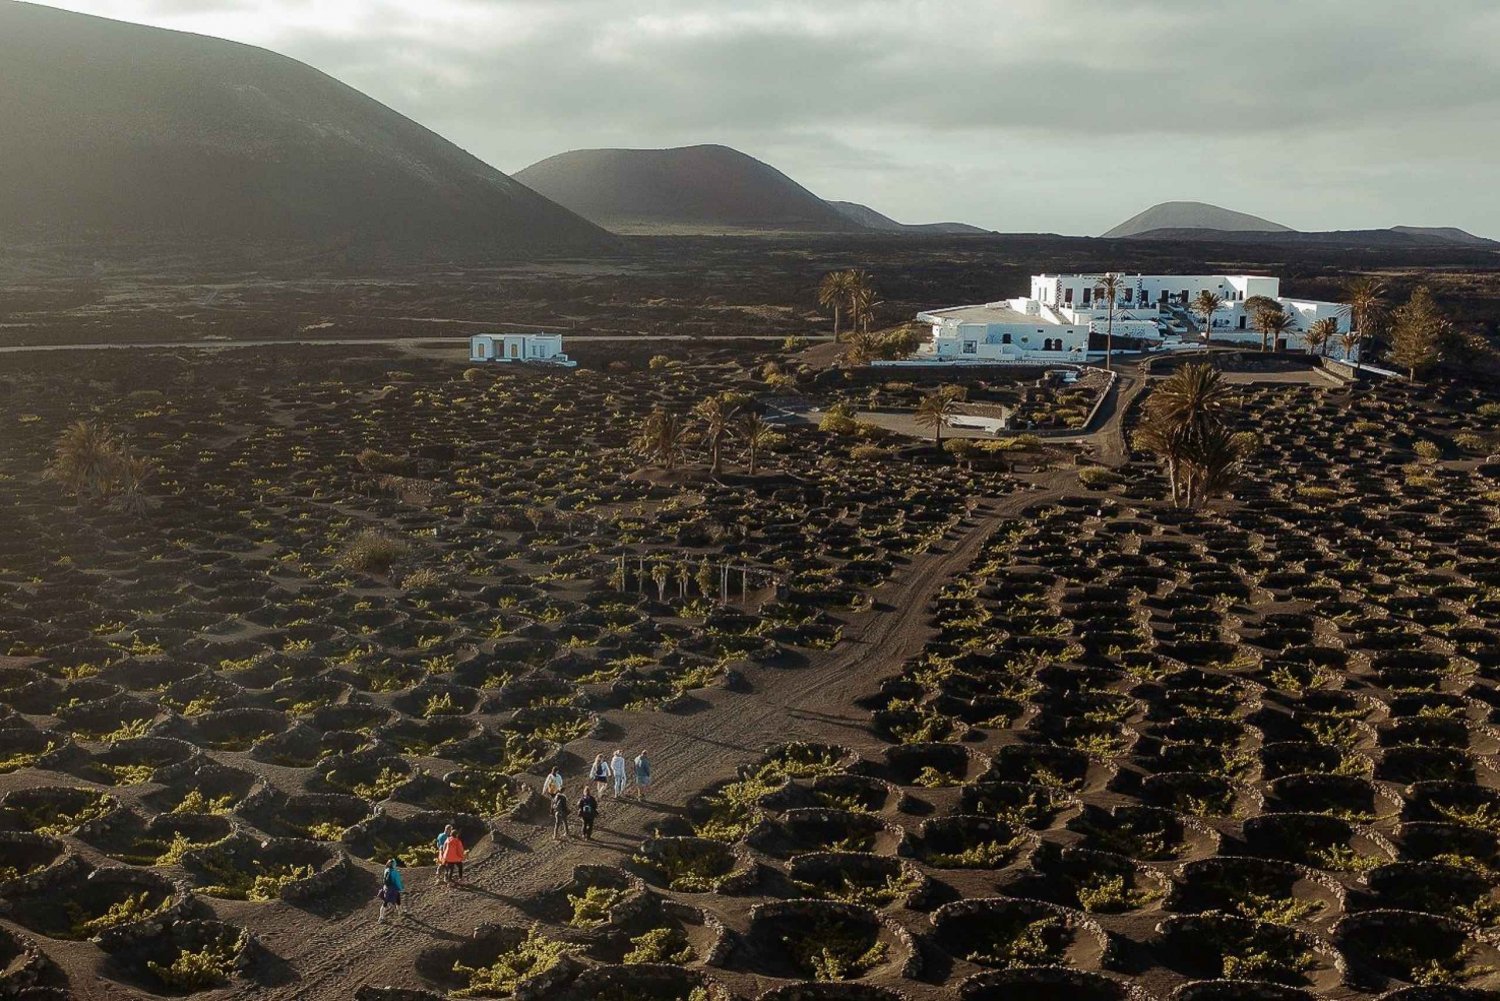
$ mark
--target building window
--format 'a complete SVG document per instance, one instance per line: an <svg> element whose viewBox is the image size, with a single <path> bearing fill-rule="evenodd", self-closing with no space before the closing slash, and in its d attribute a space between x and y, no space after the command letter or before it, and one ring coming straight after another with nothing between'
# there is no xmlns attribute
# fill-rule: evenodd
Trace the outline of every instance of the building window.
<svg viewBox="0 0 1500 1001"><path fill-rule="evenodd" d="M1064 290L1064 302L1070 306L1073 302L1074 293L1072 288L1068 288Z"/></svg>
<svg viewBox="0 0 1500 1001"><path fill-rule="evenodd" d="M977 354L977 341L973 340L964 340L963 345L962 352L966 354Z"/></svg>
<svg viewBox="0 0 1500 1001"><path fill-rule="evenodd" d="M1008 345L1012 343L1012 335L1009 333L1002 334L1001 343L1004 345Z"/></svg>

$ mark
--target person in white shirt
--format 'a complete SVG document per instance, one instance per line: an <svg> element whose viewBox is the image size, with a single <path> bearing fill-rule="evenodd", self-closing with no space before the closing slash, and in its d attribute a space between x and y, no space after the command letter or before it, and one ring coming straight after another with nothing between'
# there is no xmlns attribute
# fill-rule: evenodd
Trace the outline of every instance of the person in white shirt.
<svg viewBox="0 0 1500 1001"><path fill-rule="evenodd" d="M616 749L609 763L613 780L613 797L618 800L624 792L628 783L627 763L622 750Z"/></svg>

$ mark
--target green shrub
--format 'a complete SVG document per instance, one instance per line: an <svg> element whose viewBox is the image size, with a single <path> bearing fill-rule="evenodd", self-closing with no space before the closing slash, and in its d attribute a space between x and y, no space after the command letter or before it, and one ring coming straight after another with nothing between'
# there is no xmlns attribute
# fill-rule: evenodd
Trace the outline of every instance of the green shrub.
<svg viewBox="0 0 1500 1001"><path fill-rule="evenodd" d="M235 965L235 950L226 944L208 946L198 951L182 951L169 966L149 961L148 968L168 987L186 992L192 992L220 986L226 983L233 974Z"/></svg>
<svg viewBox="0 0 1500 1001"><path fill-rule="evenodd" d="M1073 934L1059 917L1049 916L1033 920L1009 917L986 922L979 934L987 940L982 947L974 950L966 957L973 962L1005 968L1050 965L1058 962Z"/></svg>
<svg viewBox="0 0 1500 1001"><path fill-rule="evenodd" d="M696 953L688 942L686 934L679 928L666 927L653 929L631 939L631 949L623 957L623 963L628 965L641 964L659 964L684 965L697 959Z"/></svg>
<svg viewBox="0 0 1500 1001"><path fill-rule="evenodd" d="M1158 891L1136 889L1128 885L1124 874L1095 873L1086 878L1077 888L1077 895L1082 908L1091 913L1115 913L1134 909L1145 905L1160 895Z"/></svg>
<svg viewBox="0 0 1500 1001"><path fill-rule="evenodd" d="M453 971L468 978L468 987L451 992L451 997L464 998L496 996L505 997L513 995L520 984L553 968L565 957L576 950L576 946L550 939L542 935L533 927L522 942L498 956L490 966L474 968L455 961Z"/></svg>
<svg viewBox="0 0 1500 1001"><path fill-rule="evenodd" d="M395 563L409 555L411 549L410 544L377 529L365 529L350 542L339 559L339 566L360 573L386 574Z"/></svg>
<svg viewBox="0 0 1500 1001"><path fill-rule="evenodd" d="M818 981L841 981L860 978L884 959L888 951L884 943L880 942L875 928L857 927L847 922L818 918L811 925L783 934L781 940L796 966L805 974ZM790 923L800 927L805 922L795 921Z"/></svg>
<svg viewBox="0 0 1500 1001"><path fill-rule="evenodd" d="M1091 489L1102 489L1110 485L1114 480L1114 473L1103 467L1091 466L1079 469L1078 478L1083 485Z"/></svg>
<svg viewBox="0 0 1500 1001"><path fill-rule="evenodd" d="M589 886L582 895L567 894L567 898L572 908L572 916L569 920L569 925L578 928L592 928L607 923L611 910L628 896L625 891L613 888L600 886Z"/></svg>
<svg viewBox="0 0 1500 1001"><path fill-rule="evenodd" d="M850 435L858 432L858 426L854 418L854 410L846 403L836 403L827 408L820 421L819 427L822 431L840 435Z"/></svg>
<svg viewBox="0 0 1500 1001"><path fill-rule="evenodd" d="M81 939L89 938L106 929L142 920L166 910L170 903L170 897L164 899L156 906L150 905L148 892L143 891L137 895L129 896L111 905L102 915L91 918L75 903L69 902L64 906L73 922L71 931L74 936Z"/></svg>

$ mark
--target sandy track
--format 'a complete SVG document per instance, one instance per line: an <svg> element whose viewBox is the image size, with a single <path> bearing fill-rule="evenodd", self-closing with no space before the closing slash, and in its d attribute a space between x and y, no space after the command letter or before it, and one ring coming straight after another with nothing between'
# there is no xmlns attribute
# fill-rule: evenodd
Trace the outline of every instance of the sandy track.
<svg viewBox="0 0 1500 1001"><path fill-rule="evenodd" d="M606 798L595 843L552 843L549 823L503 822L503 850L470 865L471 887L453 891L430 888L431 869L416 871L412 898L417 920L390 927L376 925L373 900L332 922L320 922L310 936L300 927L264 937L268 946L302 972L302 978L262 992L263 997L292 999L347 999L357 984L416 985L412 964L419 950L434 942L462 937L483 922L527 923L517 905L522 899L566 881L574 865L584 862L620 863L626 861L654 821L673 812L708 783L733 777L736 768L755 759L768 745L794 738L834 742L877 756L885 745L868 728L868 714L852 704L921 650L932 634L927 618L930 602L944 583L969 565L997 524L1030 506L1057 498L1072 472L1051 473L1042 489L1023 490L1002 499L985 499L930 552L917 558L873 594L874 608L847 619L842 643L799 668L755 667L745 672L753 691L736 693L721 689L697 693L699 704L684 714L606 712L602 738L571 744L567 774L575 781L596 751L651 749L657 777L655 797L669 806L615 804Z"/></svg>

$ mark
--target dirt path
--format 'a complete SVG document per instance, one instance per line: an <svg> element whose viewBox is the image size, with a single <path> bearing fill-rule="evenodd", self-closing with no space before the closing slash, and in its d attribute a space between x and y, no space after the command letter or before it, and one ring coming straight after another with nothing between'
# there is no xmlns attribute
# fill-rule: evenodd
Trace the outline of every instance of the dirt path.
<svg viewBox="0 0 1500 1001"><path fill-rule="evenodd" d="M398 926L378 926L372 901L331 922L320 922L312 936L299 929L266 938L267 946L301 970L303 978L266 991L264 997L292 999L347 999L357 984L415 985L412 963L423 946L464 936L483 922L526 923L528 918L516 905L525 898L566 881L574 865L585 862L624 863L657 819L680 812L679 805L710 783L732 777L739 766L754 760L768 745L796 738L840 743L875 756L886 746L868 728L868 714L854 706L854 699L873 692L881 678L894 673L931 638L927 609L942 585L970 564L997 524L1033 504L1055 500L1074 479L1070 470L1045 475L1039 488L1024 489L1001 499L984 499L933 551L918 557L872 595L874 606L846 621L843 642L798 668L758 667L746 671L750 692L703 691L685 714L606 712L601 737L572 744L564 772L575 782L595 752L651 750L657 780L654 798L667 805L617 804L606 798L595 843L552 843L549 825L507 821L500 824L504 847L470 865L471 886L458 891L432 888L430 868L412 873L414 918ZM715 909L728 908L732 924L734 900L714 899Z"/></svg>

